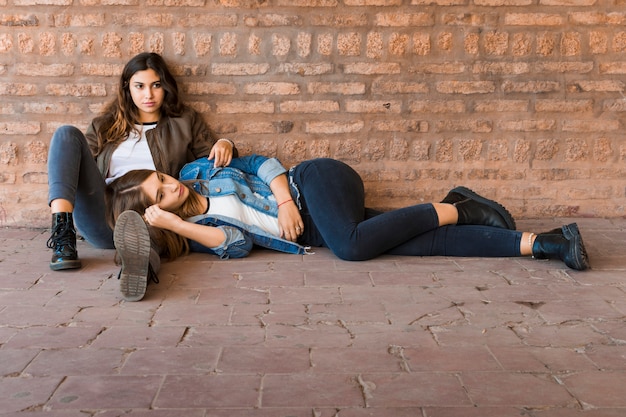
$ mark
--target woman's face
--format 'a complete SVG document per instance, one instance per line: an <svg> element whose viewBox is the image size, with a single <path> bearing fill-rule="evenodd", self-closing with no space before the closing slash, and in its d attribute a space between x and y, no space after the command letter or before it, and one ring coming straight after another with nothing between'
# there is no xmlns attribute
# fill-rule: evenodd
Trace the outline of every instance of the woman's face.
<svg viewBox="0 0 626 417"><path fill-rule="evenodd" d="M130 79L129 84L129 88L132 99L139 112L139 122L144 123L156 122L159 120L160 110L164 100L165 92L161 85L161 80L157 73L151 69L136 72Z"/></svg>
<svg viewBox="0 0 626 417"><path fill-rule="evenodd" d="M156 204L163 210L173 212L180 208L189 196L189 189L177 180L169 175L158 172L153 172L141 185L141 189L151 203Z"/></svg>

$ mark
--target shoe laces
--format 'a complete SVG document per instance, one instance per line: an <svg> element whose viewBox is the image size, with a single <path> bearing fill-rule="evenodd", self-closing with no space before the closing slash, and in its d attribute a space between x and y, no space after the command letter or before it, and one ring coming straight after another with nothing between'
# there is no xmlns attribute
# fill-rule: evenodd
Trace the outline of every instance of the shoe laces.
<svg viewBox="0 0 626 417"><path fill-rule="evenodd" d="M67 247L71 248L73 251L75 248L75 237L74 232L69 222L64 222L56 225L52 232L50 237L47 242L47 248L53 249Z"/></svg>

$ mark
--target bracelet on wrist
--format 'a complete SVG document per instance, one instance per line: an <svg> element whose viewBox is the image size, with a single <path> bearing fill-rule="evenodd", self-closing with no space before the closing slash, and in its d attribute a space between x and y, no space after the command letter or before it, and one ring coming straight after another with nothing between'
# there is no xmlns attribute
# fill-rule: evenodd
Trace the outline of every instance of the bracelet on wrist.
<svg viewBox="0 0 626 417"><path fill-rule="evenodd" d="M235 145L234 142L232 140L225 138L221 138L217 140L216 143L222 141L227 141L234 149Z"/></svg>
<svg viewBox="0 0 626 417"><path fill-rule="evenodd" d="M290 199L288 199L278 204L279 209L282 205L283 205L294 200Z"/></svg>

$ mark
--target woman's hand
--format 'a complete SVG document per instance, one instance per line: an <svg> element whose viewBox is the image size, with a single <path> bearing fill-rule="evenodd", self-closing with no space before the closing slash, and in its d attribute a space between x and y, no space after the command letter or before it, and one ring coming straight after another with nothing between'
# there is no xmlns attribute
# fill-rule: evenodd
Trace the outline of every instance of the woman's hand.
<svg viewBox="0 0 626 417"><path fill-rule="evenodd" d="M175 214L168 211L163 210L156 204L149 207L145 210L144 217L147 223L151 226L163 229L172 231L178 222L185 221Z"/></svg>
<svg viewBox="0 0 626 417"><path fill-rule="evenodd" d="M233 156L233 152L234 146L233 142L227 139L219 139L214 145L211 150L208 160L214 160L214 167L221 167L228 166L232 160Z"/></svg>
<svg viewBox="0 0 626 417"><path fill-rule="evenodd" d="M287 201L280 205L278 212L278 220L280 233L280 237L293 242L297 241L298 237L302 235L304 231L304 225L299 211L296 205L293 201Z"/></svg>

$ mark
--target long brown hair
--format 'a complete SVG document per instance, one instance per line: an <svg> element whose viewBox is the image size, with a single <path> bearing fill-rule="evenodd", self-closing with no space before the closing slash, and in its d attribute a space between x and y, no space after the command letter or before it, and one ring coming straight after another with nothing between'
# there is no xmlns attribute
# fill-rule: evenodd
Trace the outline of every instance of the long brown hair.
<svg viewBox="0 0 626 417"><path fill-rule="evenodd" d="M125 140L139 122L139 111L132 99L130 91L130 79L136 72L151 69L158 74L164 93L164 100L160 110L160 116L176 117L181 115L185 107L180 99L177 82L161 56L156 53L145 52L134 56L125 66L119 80L116 98L106 106L102 114L105 121L101 130L97 132L98 138L98 147L101 151L105 144L110 142L115 143Z"/></svg>
<svg viewBox="0 0 626 417"><path fill-rule="evenodd" d="M141 185L155 170L140 169L131 171L113 181L106 187L105 196L107 223L113 230L117 219L121 213L127 210L133 210L143 216L146 209L153 203L143 191ZM161 255L172 260L189 252L189 245L187 239L173 232L148 225L151 239L158 248ZM181 183L189 189L189 196L180 208L173 213L184 219L201 213L203 209L202 201L203 197L192 188L189 183Z"/></svg>

